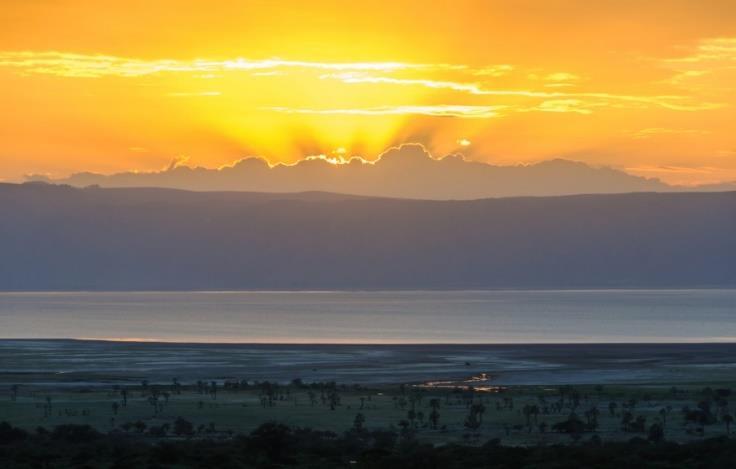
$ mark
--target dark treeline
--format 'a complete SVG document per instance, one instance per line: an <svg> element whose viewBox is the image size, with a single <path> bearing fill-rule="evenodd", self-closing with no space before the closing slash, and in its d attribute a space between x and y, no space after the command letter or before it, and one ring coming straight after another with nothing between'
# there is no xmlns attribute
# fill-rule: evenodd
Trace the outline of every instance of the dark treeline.
<svg viewBox="0 0 736 469"><path fill-rule="evenodd" d="M294 467L423 468L468 468L472 467L533 468L590 467L608 468L635 467L677 468L690 467L707 468L736 467L736 442L724 437L683 444L660 442L654 443L638 437L621 443L602 443L597 437L572 446L509 447L501 445L496 439L479 446L450 445L438 446L419 442L409 434L399 434L389 431L370 431L356 427L341 435L329 432L290 428L277 423L266 423L248 435L222 441L182 438L156 443L128 435L103 434L86 425L62 425L50 430L40 428L31 433L0 422L0 468L68 467L111 467L115 468L166 467Z"/></svg>

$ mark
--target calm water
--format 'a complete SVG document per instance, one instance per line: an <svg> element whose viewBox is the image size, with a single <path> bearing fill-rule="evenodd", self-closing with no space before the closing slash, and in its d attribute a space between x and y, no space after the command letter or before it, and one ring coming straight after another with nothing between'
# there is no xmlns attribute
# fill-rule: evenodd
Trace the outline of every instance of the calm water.
<svg viewBox="0 0 736 469"><path fill-rule="evenodd" d="M600 342L711 342L736 341L736 290L683 290L661 291L606 290L600 291L315 292L49 293L0 293L0 338L81 338L194 342L300 343L577 343Z"/></svg>

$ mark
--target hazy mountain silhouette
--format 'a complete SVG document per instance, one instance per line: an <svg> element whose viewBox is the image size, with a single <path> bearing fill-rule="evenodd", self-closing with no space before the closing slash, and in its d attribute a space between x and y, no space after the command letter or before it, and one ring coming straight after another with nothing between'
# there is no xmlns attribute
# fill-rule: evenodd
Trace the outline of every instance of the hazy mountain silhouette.
<svg viewBox="0 0 736 469"><path fill-rule="evenodd" d="M456 201L430 201L349 196L320 193L274 194L231 192L192 192L164 189L81 189L43 184L0 184L0 290L240 289L512 288L660 287L736 286L736 193L650 193Z"/></svg>
<svg viewBox="0 0 736 469"><path fill-rule="evenodd" d="M128 172L110 175L79 173L68 178L52 181L80 187L95 185L106 187L160 187L204 191L247 191L288 193L308 191L320 191L361 195L442 200L451 199L471 199L493 197L562 195L588 193L619 193L649 191L668 191L674 189L656 179L646 179L609 168L594 168L582 163L558 159L531 165L499 166L467 161L458 155L435 160L420 144L406 144L387 150L373 165L354 158L349 164L335 165L321 159L304 160L292 166L280 165L271 167L262 158L249 158L220 169L192 168L173 164L162 171L143 173ZM31 179L46 180L36 176Z"/></svg>

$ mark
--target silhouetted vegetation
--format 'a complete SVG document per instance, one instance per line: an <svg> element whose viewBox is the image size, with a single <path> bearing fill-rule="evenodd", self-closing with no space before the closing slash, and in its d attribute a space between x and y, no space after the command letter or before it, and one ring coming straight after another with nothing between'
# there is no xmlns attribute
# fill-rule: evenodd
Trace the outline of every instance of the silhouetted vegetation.
<svg viewBox="0 0 736 469"><path fill-rule="evenodd" d="M605 443L596 435L573 446L507 447L495 439L474 447L454 444L438 446L417 442L410 435L388 431L369 431L363 428L361 418L356 418L356 426L342 435L331 432L289 427L279 423L265 423L248 435L222 440L180 438L154 443L144 437L131 434L104 434L86 425L62 425L49 430L41 428L31 433L0 422L0 468L44 467L108 467L123 468L146 467L282 467L439 468L497 467L510 468L594 467L605 468L638 467L678 468L683 467L734 467L736 463L736 442L724 437L683 444L661 442L660 427L653 425L649 430L649 441L637 437L627 442ZM571 416L569 427L583 432L585 422Z"/></svg>

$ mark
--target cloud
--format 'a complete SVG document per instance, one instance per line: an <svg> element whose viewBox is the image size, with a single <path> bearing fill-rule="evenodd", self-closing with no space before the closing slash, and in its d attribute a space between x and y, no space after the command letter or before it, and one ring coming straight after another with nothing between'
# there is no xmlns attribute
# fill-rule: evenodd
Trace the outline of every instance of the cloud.
<svg viewBox="0 0 736 469"><path fill-rule="evenodd" d="M599 100L598 104L587 104L571 108L570 112L587 113L581 109L600 107L600 100L609 100L612 106L655 106L677 111L696 111L722 108L722 103L700 101L685 95L634 95L600 92L573 92L526 89L500 89L488 88L477 82L457 79L440 79L436 75L457 72L469 73L476 77L490 77L501 76L516 70L509 64L473 67L464 64L387 62L324 62L276 59L257 60L240 57L220 60L206 59L181 60L169 59L148 60L104 55L92 55L53 51L0 51L0 67L14 69L23 74L40 74L71 78L98 78L112 76L132 78L161 74L190 73L200 77L214 77L222 73L243 71L269 76L287 69L322 71L318 78L338 80L347 84L374 84L421 87L438 90L447 90L480 97L514 98L536 100ZM697 55L672 60L683 62L697 62L726 58L733 60L736 49L736 40L720 39L701 44ZM555 72L540 76L545 85L567 85L579 79L578 75L568 72ZM169 96L215 96L216 91L169 93ZM398 73L420 74L417 77L394 76ZM542 110L550 104L539 103ZM487 107L490 103L475 103ZM556 112L565 112L562 106Z"/></svg>
<svg viewBox="0 0 736 469"><path fill-rule="evenodd" d="M324 79L335 79L350 84L361 84L365 83L378 84L388 84L408 86L419 86L436 89L448 89L478 95L487 94L477 83L466 83L450 81L427 79L411 79L369 75L370 74L350 72L351 73L341 73L325 74L320 77Z"/></svg>
<svg viewBox="0 0 736 469"><path fill-rule="evenodd" d="M575 113L587 115L593 112L591 108L598 106L604 106L608 104L604 102L594 103L587 103L578 99L558 99L556 100L547 100L542 102L537 106L526 109L528 111L552 112L563 113Z"/></svg>
<svg viewBox="0 0 736 469"><path fill-rule="evenodd" d="M555 73L549 74L542 78L547 81L559 82L568 81L576 81L580 79L579 76L571 73L563 72L559 72Z"/></svg>
<svg viewBox="0 0 736 469"><path fill-rule="evenodd" d="M95 184L108 187L164 187L195 190L226 190L264 192L283 192L320 191L375 196L433 199L473 199L477 198L530 195L539 196L585 193L604 193L667 190L672 188L656 180L639 177L609 168L594 168L582 163L565 160L552 160L530 165L497 166L468 160L461 154L436 157L423 145L412 143L389 148L372 159L353 155L348 150L338 149L328 153L311 155L294 164L271 164L263 158L249 157L215 169L189 166L185 157L176 158L164 170L142 173L127 172L110 175L82 173L57 181L78 186ZM457 144L466 149L468 141L461 139Z"/></svg>
<svg viewBox="0 0 736 469"><path fill-rule="evenodd" d="M640 166L634 166L625 168L628 171L635 172L658 173L694 174L711 174L719 169L711 167L699 167L677 166L661 165L663 166L645 165Z"/></svg>
<svg viewBox="0 0 736 469"><path fill-rule="evenodd" d="M736 64L736 37L720 37L716 38L708 38L700 40L690 54L675 58L665 59L663 62L673 64L691 64L714 63L731 62Z"/></svg>
<svg viewBox="0 0 736 469"><path fill-rule="evenodd" d="M221 95L222 93L218 91L202 91L200 92L171 92L166 94L166 96L173 97L216 97Z"/></svg>
<svg viewBox="0 0 736 469"><path fill-rule="evenodd" d="M149 151L149 149L144 147L129 147L128 150L135 153L148 153Z"/></svg>
<svg viewBox="0 0 736 469"><path fill-rule="evenodd" d="M499 77L507 75L515 69L512 65L506 64L501 64L499 65L482 67L477 69L472 70L472 74L476 76L489 77Z"/></svg>
<svg viewBox="0 0 736 469"><path fill-rule="evenodd" d="M405 70L460 70L467 67L463 65L441 64L416 64L397 62L322 62L274 59L254 60L240 57L222 60L201 59L187 60L162 59L158 60L147 60L106 55L92 55L51 51L2 51L0 55L0 67L15 68L24 73L28 73L74 77L98 78L107 76L136 77L165 73L197 72L202 73L232 71L272 71L287 68L296 68L343 72L348 71L360 71L387 72Z"/></svg>
<svg viewBox="0 0 736 469"><path fill-rule="evenodd" d="M365 73L348 72L350 73L334 73L321 75L322 79L334 79L350 84L368 83L373 84L384 84L408 86L419 86L436 89L446 89L478 96L485 96L550 99L556 98L569 99L579 99L583 98L604 99L625 103L641 105L651 105L679 111L695 111L716 109L724 106L724 104L707 102L697 102L686 96L676 95L665 95L643 96L617 94L598 92L578 92L544 91L509 89L487 89L476 83L469 83L443 80L398 78L372 75Z"/></svg>
<svg viewBox="0 0 736 469"><path fill-rule="evenodd" d="M632 138L643 139L661 135L706 135L711 133L710 131L699 129L683 129L663 128L660 127L656 128L646 128L631 132Z"/></svg>
<svg viewBox="0 0 736 469"><path fill-rule="evenodd" d="M167 167L165 171L172 171L180 167L186 167L187 162L189 162L190 158L191 157L185 156L178 156L174 158L173 158L171 162Z"/></svg>
<svg viewBox="0 0 736 469"><path fill-rule="evenodd" d="M367 108L343 109L311 109L305 108L271 107L267 109L277 112L293 114L323 114L327 115L334 114L357 115L419 115L443 117L471 118L475 119L480 118L491 118L499 115L498 111L507 107L505 106L485 106L463 105L407 105L403 106L387 106Z"/></svg>
<svg viewBox="0 0 736 469"><path fill-rule="evenodd" d="M715 91L734 91L734 82L736 82L736 37L720 37L703 39L696 43L694 47L690 48L688 53L674 58L661 59L657 62L662 66L674 70L674 75L662 82L685 89L714 92Z"/></svg>

